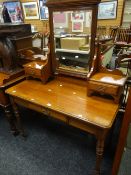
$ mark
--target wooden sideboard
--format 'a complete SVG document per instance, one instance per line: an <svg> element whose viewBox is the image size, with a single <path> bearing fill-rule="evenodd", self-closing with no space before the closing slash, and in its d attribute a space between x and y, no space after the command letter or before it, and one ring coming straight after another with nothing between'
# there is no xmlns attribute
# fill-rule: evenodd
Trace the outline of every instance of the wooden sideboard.
<svg viewBox="0 0 131 175"><path fill-rule="evenodd" d="M26 80L6 90L6 92L10 97L13 107L19 128L20 132L24 134L23 128L21 122L21 118L18 111L17 104L21 105L27 108L35 110L48 116L62 121L69 125L79 128L91 134L95 135L97 140L96 151L96 160L95 173L93 174L100 175L100 167L104 149L104 144L106 137L114 122L116 117L116 114L119 108L119 105L114 103L111 99L107 99L97 96L87 97L87 82L81 79L77 79L66 77L56 77L51 81L46 84L42 84L42 82L34 80Z"/></svg>
<svg viewBox="0 0 131 175"><path fill-rule="evenodd" d="M10 101L7 95L6 93L5 95L5 90L11 86L16 84L17 83L21 81L26 77L21 75L23 74L22 72L19 74L20 76L13 79L5 83L2 82L7 79L8 80L10 76L9 75L4 73L0 73L0 106L4 109L5 113L6 116L10 126L11 131L14 135L18 134L17 127L16 129L14 117L12 114L11 110L11 106Z"/></svg>

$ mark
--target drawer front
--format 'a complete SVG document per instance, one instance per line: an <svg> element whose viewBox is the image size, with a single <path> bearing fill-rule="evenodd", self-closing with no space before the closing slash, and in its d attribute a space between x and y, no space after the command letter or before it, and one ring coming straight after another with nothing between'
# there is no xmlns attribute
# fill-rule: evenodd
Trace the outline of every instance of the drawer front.
<svg viewBox="0 0 131 175"><path fill-rule="evenodd" d="M52 110L45 107L44 107L31 103L30 102L15 98L14 97L15 102L20 105L33 110L39 112L43 114L62 121L65 122L67 122L67 117L65 115L58 112Z"/></svg>
<svg viewBox="0 0 131 175"><path fill-rule="evenodd" d="M70 125L85 131L91 133L91 134L100 135L100 134L102 131L100 128L98 131L98 126L97 128L94 124L94 126L88 123L88 124L85 123L80 121L80 120L71 119L70 117L69 124Z"/></svg>
<svg viewBox="0 0 131 175"><path fill-rule="evenodd" d="M101 83L95 82L90 81L88 84L89 89L93 90L98 92L105 93L113 95L117 95L118 91L119 86L118 88L118 86Z"/></svg>
<svg viewBox="0 0 131 175"><path fill-rule="evenodd" d="M25 72L27 75L36 76L40 76L41 74L41 70L29 68L25 68Z"/></svg>

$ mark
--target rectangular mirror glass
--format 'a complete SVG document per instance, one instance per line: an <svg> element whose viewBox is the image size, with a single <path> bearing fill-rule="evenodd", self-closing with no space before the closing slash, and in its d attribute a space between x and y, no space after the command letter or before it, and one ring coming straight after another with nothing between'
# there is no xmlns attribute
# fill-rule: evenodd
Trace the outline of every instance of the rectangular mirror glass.
<svg viewBox="0 0 131 175"><path fill-rule="evenodd" d="M73 10L75 11L71 11L53 12L53 20L54 36L55 54L57 66L57 70L60 71L70 72L76 74L81 74L85 75L88 73L89 67L90 54L91 32L92 14L92 10Z"/></svg>

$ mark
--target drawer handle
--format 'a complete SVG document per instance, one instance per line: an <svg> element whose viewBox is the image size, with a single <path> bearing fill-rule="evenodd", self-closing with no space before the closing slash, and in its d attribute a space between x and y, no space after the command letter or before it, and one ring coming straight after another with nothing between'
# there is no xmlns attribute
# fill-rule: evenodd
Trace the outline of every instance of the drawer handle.
<svg viewBox="0 0 131 175"><path fill-rule="evenodd" d="M30 71L30 74L33 75L36 73L34 71Z"/></svg>
<svg viewBox="0 0 131 175"><path fill-rule="evenodd" d="M48 115L50 114L49 110L45 108L43 108L42 111L43 114Z"/></svg>

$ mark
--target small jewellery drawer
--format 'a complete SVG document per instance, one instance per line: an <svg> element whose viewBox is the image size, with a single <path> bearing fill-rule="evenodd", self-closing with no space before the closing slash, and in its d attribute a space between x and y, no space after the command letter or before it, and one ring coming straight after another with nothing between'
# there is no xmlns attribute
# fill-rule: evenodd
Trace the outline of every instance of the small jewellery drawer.
<svg viewBox="0 0 131 175"><path fill-rule="evenodd" d="M92 90L103 93L105 93L113 95L117 95L118 89L120 87L113 85L112 85L101 83L90 81L89 80L88 85L89 89Z"/></svg>
<svg viewBox="0 0 131 175"><path fill-rule="evenodd" d="M40 70L29 68L25 68L25 73L28 75L36 76L40 76L41 74Z"/></svg>

